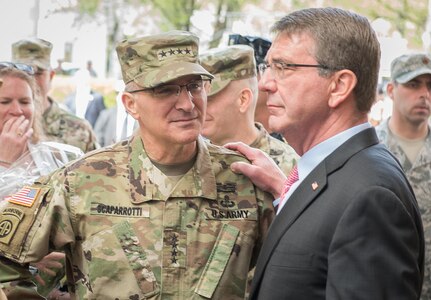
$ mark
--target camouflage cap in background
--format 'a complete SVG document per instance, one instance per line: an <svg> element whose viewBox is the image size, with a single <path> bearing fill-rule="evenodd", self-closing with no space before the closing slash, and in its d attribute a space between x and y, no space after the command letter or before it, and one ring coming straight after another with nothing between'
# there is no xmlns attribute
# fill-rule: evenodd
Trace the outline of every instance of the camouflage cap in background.
<svg viewBox="0 0 431 300"><path fill-rule="evenodd" d="M133 81L144 88L150 88L173 80L186 75L201 75L211 79L214 77L204 69L199 63L198 57L199 43L199 38L191 32L173 30L165 33L127 40L120 42L116 48L121 67L124 84Z"/></svg>
<svg viewBox="0 0 431 300"><path fill-rule="evenodd" d="M397 82L403 84L413 79L418 76L425 74L431 74L431 57L426 54L416 53L418 54L411 54L403 55L394 59L391 64L391 76L392 80Z"/></svg>
<svg viewBox="0 0 431 300"><path fill-rule="evenodd" d="M210 49L210 50L202 54L200 58L202 66L215 77L212 82L211 87L211 92L207 95L213 95L224 89L231 81L249 78L256 76L256 65L254 55L254 50L250 46L242 45L233 45L228 47Z"/></svg>
<svg viewBox="0 0 431 300"><path fill-rule="evenodd" d="M16 63L20 63L29 64L45 70L50 69L51 67L50 59L52 48L53 47L51 43L45 40L37 38L29 38L27 39L23 39L14 43L12 46L12 61Z"/></svg>

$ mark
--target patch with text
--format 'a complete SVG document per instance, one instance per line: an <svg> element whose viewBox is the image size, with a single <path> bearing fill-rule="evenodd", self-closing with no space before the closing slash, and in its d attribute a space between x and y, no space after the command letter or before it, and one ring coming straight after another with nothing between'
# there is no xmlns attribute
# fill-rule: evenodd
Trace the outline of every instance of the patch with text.
<svg viewBox="0 0 431 300"><path fill-rule="evenodd" d="M24 217L24 212L17 208L6 208L1 212L0 225L0 242L7 245L9 244L19 225Z"/></svg>
<svg viewBox="0 0 431 300"><path fill-rule="evenodd" d="M140 217L149 218L150 214L148 207L129 206L111 205L101 204L103 203L92 202L91 205L90 215L101 215L118 216L122 216L140 218Z"/></svg>

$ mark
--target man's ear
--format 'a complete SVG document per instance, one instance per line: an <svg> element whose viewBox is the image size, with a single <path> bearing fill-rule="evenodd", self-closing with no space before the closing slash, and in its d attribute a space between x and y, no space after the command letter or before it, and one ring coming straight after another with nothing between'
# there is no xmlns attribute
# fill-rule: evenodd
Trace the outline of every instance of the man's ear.
<svg viewBox="0 0 431 300"><path fill-rule="evenodd" d="M138 120L139 116L136 105L136 101L134 95L130 93L126 92L123 92L121 97L122 101L123 104L127 112L136 120Z"/></svg>
<svg viewBox="0 0 431 300"><path fill-rule="evenodd" d="M241 113L247 112L249 108L253 101L253 94L250 88L243 88L239 94L238 98L239 104L239 108Z"/></svg>
<svg viewBox="0 0 431 300"><path fill-rule="evenodd" d="M392 99L393 99L393 92L395 83L393 82L388 82L387 84L386 91L387 95Z"/></svg>
<svg viewBox="0 0 431 300"><path fill-rule="evenodd" d="M328 104L331 108L335 108L346 100L350 97L357 83L357 78L355 74L350 70L343 69L334 73L332 76L332 81L330 87L330 96Z"/></svg>
<svg viewBox="0 0 431 300"><path fill-rule="evenodd" d="M51 82L52 81L55 75L55 71L54 70L50 70L49 74L49 78Z"/></svg>

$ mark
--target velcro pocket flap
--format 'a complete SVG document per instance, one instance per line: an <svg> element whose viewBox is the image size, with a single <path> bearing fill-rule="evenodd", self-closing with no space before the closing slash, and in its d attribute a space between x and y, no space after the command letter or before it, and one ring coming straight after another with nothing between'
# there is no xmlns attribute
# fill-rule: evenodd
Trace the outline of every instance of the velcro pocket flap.
<svg viewBox="0 0 431 300"><path fill-rule="evenodd" d="M145 299L151 297L160 293L160 287L148 261L147 256L129 222L125 221L115 225L113 227L114 232L127 258L129 264L137 280L137 284L138 284L145 297Z"/></svg>
<svg viewBox="0 0 431 300"><path fill-rule="evenodd" d="M223 224L222 229L217 238L214 248L213 248L208 261L200 278L195 292L200 295L207 298L211 298L222 276L230 257L237 238L239 234L239 229L229 224Z"/></svg>

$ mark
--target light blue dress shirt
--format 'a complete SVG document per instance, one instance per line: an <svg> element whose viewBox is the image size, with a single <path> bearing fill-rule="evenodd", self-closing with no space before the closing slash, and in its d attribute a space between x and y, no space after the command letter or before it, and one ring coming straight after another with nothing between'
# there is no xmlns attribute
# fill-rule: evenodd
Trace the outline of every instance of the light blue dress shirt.
<svg viewBox="0 0 431 300"><path fill-rule="evenodd" d="M373 127L369 122L352 127L318 144L305 153L303 155L298 161L297 164L299 178L290 188L283 199L280 204L280 199L276 199L273 203L275 207L279 203L277 214L281 211L285 204L288 200L290 196L307 176L312 172L314 168L346 141L363 130Z"/></svg>

